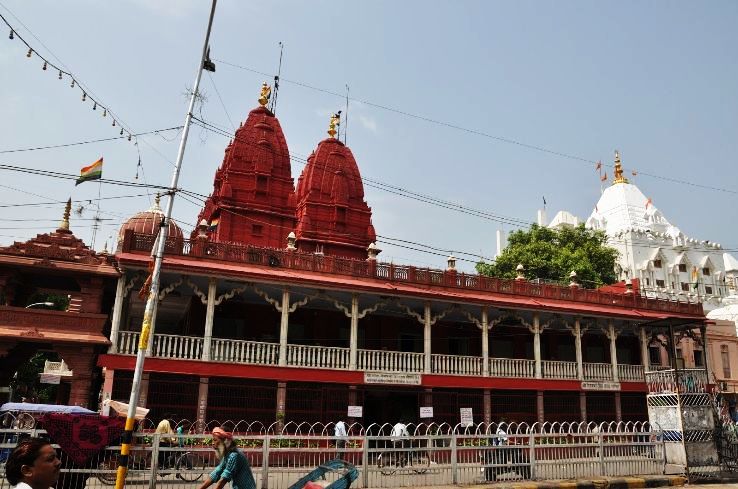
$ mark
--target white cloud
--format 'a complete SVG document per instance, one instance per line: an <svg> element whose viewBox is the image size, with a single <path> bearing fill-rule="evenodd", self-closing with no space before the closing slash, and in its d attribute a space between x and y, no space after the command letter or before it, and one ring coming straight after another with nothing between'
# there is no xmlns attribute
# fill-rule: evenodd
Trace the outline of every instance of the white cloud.
<svg viewBox="0 0 738 489"><path fill-rule="evenodd" d="M363 127L374 133L378 132L377 131L377 124L375 120L369 117L363 115L359 115L359 119Z"/></svg>

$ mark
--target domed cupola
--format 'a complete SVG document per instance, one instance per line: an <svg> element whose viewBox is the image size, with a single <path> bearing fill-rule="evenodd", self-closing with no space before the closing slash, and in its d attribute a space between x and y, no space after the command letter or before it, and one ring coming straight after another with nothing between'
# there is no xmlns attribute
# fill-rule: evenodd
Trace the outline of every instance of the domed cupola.
<svg viewBox="0 0 738 489"><path fill-rule="evenodd" d="M294 188L288 146L279 121L267 107L271 92L270 86L263 84L258 106L250 112L245 122L236 132L233 141L226 147L223 161L215 175L213 192L198 217L198 223L204 220L208 223L212 240L222 242L234 242L279 248L283 247L285 238L294 228L295 221Z"/></svg>
<svg viewBox="0 0 738 489"><path fill-rule="evenodd" d="M157 236L161 222L165 215L160 206L160 196L157 194L151 208L146 211L139 212L126 220L119 229L117 247L120 251L127 230L137 234ZM183 243L184 236L182 231L178 225L171 219L168 228L168 235L166 252L182 253Z"/></svg>
<svg viewBox="0 0 738 489"><path fill-rule="evenodd" d="M335 138L339 122L338 115L333 115L328 133L330 137L320 142L310 157L297 183L297 226L295 231L299 250L306 252L321 252L327 254L362 259L366 258L368 245L377 239L371 220L371 210L364 199L364 191L360 173L354 157L350 149L339 140Z"/></svg>

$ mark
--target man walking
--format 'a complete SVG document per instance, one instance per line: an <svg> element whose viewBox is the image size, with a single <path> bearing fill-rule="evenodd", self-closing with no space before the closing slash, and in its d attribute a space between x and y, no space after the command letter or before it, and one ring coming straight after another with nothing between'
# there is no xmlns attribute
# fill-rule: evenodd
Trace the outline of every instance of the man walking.
<svg viewBox="0 0 738 489"><path fill-rule="evenodd" d="M228 482L232 482L233 489L256 489L256 485L250 464L247 458L238 448L233 439L233 435L218 427L212 430L213 441L213 445L219 460L219 464L201 485L199 489L205 489L214 483L217 483L215 489L222 489Z"/></svg>
<svg viewBox="0 0 738 489"><path fill-rule="evenodd" d="M343 459L344 455L344 450L346 446L347 442L347 428L345 423L342 419L335 423L334 431L334 435L336 439L336 459Z"/></svg>

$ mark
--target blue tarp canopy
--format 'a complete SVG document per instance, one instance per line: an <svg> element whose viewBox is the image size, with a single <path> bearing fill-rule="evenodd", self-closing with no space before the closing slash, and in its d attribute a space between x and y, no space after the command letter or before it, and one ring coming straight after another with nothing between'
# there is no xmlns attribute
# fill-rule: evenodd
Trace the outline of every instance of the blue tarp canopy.
<svg viewBox="0 0 738 489"><path fill-rule="evenodd" d="M79 414L96 414L96 412L79 406L56 405L52 404L15 403L13 401L0 406L0 412L11 411L16 411L34 413L56 413Z"/></svg>

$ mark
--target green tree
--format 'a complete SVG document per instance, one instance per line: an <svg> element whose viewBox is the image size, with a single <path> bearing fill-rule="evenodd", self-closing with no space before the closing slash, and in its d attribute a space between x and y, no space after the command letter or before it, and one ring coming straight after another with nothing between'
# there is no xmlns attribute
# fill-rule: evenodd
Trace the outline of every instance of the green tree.
<svg viewBox="0 0 738 489"><path fill-rule="evenodd" d="M476 267L479 274L503 278L516 278L516 266L523 264L525 277L531 279L538 278L557 281L568 281L570 272L575 271L582 287L593 288L613 283L617 280L615 265L619 254L617 250L606 246L606 235L602 231L585 228L583 223L576 227L564 227L560 230L534 225L528 231L518 230L509 235L508 244L494 263L479 262Z"/></svg>
<svg viewBox="0 0 738 489"><path fill-rule="evenodd" d="M25 397L29 402L54 403L57 391L57 385L41 384L39 381L39 374L43 372L44 366L46 360L57 361L58 355L50 352L38 352L26 362L20 365L10 384L13 394L11 401L19 401Z"/></svg>

